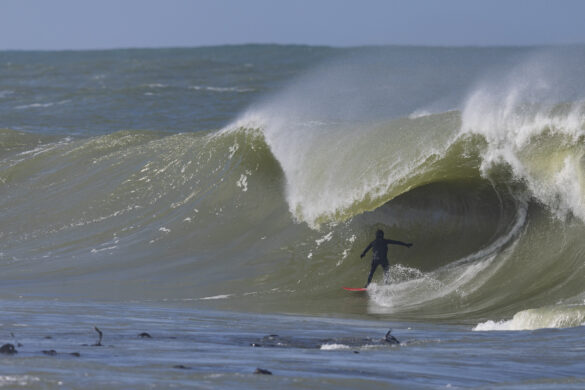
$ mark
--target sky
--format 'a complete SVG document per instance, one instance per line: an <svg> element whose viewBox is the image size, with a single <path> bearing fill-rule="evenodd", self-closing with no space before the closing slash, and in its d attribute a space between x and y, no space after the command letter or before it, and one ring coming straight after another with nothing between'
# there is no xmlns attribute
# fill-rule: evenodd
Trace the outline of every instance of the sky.
<svg viewBox="0 0 585 390"><path fill-rule="evenodd" d="M231 44L260 43L298 44L339 46L382 45L479 46L562 44L585 43L585 0L302 0L13 0L0 0L0 50L14 49L21 50L97 49L139 47L186 47Z"/></svg>

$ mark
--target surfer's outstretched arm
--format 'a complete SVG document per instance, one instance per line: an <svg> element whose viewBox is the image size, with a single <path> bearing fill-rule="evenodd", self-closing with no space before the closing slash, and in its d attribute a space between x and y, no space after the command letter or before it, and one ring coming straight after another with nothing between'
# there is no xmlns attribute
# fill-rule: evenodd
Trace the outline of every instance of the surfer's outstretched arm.
<svg viewBox="0 0 585 390"><path fill-rule="evenodd" d="M370 243L362 253L360 256L362 258L364 257L366 253L370 250L373 244L373 243L374 242Z"/></svg>
<svg viewBox="0 0 585 390"><path fill-rule="evenodd" d="M399 241L389 239L385 239L386 243L389 244L400 245L405 246L409 248L414 244L410 243L406 243Z"/></svg>

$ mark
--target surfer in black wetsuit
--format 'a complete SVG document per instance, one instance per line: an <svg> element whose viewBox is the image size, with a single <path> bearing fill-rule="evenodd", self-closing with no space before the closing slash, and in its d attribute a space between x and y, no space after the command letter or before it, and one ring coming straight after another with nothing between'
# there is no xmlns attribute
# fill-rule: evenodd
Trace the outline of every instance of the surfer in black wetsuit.
<svg viewBox="0 0 585 390"><path fill-rule="evenodd" d="M379 264L382 267L386 276L389 269L389 265L387 257L388 245L390 244L406 246L408 248L412 247L412 243L406 243L388 239L384 239L384 232L381 230L376 230L376 239L368 245L361 255L362 259L370 248L373 254L372 259L371 268L365 288L367 288L371 281L374 273Z"/></svg>

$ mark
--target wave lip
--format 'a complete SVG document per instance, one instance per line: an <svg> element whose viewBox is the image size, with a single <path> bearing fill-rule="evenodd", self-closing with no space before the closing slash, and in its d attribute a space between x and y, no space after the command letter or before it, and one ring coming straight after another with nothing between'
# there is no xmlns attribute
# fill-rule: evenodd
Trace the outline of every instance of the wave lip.
<svg viewBox="0 0 585 390"><path fill-rule="evenodd" d="M281 167L285 176L286 198L291 213L298 222L304 222L314 229L326 223L345 221L363 212L373 210L411 188L425 183L415 183L417 175L425 174L425 164L432 160L439 160L455 141L460 124L460 114L454 111L416 118L400 118L383 122L360 121L345 123L324 119L296 118L292 107L273 107L269 105L247 113L222 132L258 129Z"/></svg>

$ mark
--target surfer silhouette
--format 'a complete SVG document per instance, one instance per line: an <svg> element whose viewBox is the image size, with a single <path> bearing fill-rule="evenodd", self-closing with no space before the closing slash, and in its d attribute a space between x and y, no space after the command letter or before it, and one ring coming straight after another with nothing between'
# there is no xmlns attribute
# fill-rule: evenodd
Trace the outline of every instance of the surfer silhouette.
<svg viewBox="0 0 585 390"><path fill-rule="evenodd" d="M384 232L381 230L377 230L375 240L370 243L359 257L363 258L370 249L372 249L372 259L371 268L365 288L367 288L371 281L375 271L378 266L380 265L383 269L386 276L389 269L389 265L387 257L388 246L389 244L406 246L408 248L412 247L412 243L406 243L384 238Z"/></svg>

